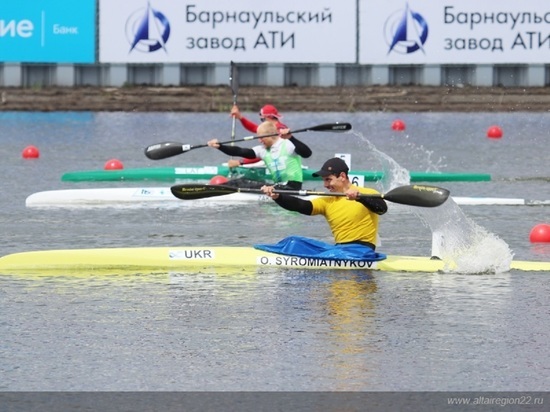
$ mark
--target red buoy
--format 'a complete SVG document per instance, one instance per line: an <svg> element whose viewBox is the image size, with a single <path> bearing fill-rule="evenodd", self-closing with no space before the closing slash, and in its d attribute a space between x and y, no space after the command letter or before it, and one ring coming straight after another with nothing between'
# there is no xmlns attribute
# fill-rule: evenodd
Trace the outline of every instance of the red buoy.
<svg viewBox="0 0 550 412"><path fill-rule="evenodd" d="M119 170L124 168L123 164L120 160L116 159L110 159L105 163L104 168L106 170Z"/></svg>
<svg viewBox="0 0 550 412"><path fill-rule="evenodd" d="M403 131L406 129L406 125L405 124L402 120L397 119L392 122L392 129L396 131Z"/></svg>
<svg viewBox="0 0 550 412"><path fill-rule="evenodd" d="M210 185L220 185L225 183L229 181L228 180L226 177L219 175L215 175L217 176L212 177L209 182Z"/></svg>
<svg viewBox="0 0 550 412"><path fill-rule="evenodd" d="M32 145L28 145L30 146L25 147L22 152L22 157L26 159L33 158L39 158L40 153L39 152L38 148Z"/></svg>
<svg viewBox="0 0 550 412"><path fill-rule="evenodd" d="M550 225L546 224L538 224L532 228L529 238L531 243L546 243L550 242Z"/></svg>
<svg viewBox="0 0 550 412"><path fill-rule="evenodd" d="M489 128L487 132L487 137L490 138L497 139L502 138L503 134L503 133L502 129L498 126L496 126L494 125Z"/></svg>

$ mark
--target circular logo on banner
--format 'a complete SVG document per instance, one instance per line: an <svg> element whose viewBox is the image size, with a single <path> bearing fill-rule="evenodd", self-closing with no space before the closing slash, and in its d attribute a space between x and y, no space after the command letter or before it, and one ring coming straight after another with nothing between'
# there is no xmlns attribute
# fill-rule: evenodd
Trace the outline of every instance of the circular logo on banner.
<svg viewBox="0 0 550 412"><path fill-rule="evenodd" d="M389 47L388 54L393 52L401 54L408 54L413 53L419 50L424 51L423 47L428 37L428 26L423 16L418 13L411 10L407 4L406 9L397 11L388 17L384 25L384 37Z"/></svg>
<svg viewBox="0 0 550 412"><path fill-rule="evenodd" d="M147 7L138 9L128 17L125 30L127 39L131 46L130 51L135 50L146 53L154 52L160 49L166 51L166 44L170 35L170 25L168 20L163 13L154 9L149 4Z"/></svg>

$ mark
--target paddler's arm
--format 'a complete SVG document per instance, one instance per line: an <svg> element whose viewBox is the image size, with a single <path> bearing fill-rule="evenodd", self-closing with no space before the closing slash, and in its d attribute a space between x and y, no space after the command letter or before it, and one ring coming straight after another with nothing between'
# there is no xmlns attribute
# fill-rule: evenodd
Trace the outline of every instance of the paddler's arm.
<svg viewBox="0 0 550 412"><path fill-rule="evenodd" d="M306 159L311 156L312 152L308 145L295 138L295 137L289 134L281 134L282 139L288 139L294 146L294 153ZM289 129L281 129L280 132L285 131L289 131Z"/></svg>
<svg viewBox="0 0 550 412"><path fill-rule="evenodd" d="M357 201L362 204L371 211L379 215L382 215L386 213L388 208L387 209L387 204L384 199L368 198L366 198L362 197L364 198L359 198Z"/></svg>
<svg viewBox="0 0 550 412"><path fill-rule="evenodd" d="M306 200L286 194L273 194L272 199L280 206L290 211L294 211L306 215L311 215L313 208L311 201ZM387 211L387 205L384 199L368 198L363 197L356 200L374 213L381 215L385 214Z"/></svg>
<svg viewBox="0 0 550 412"><path fill-rule="evenodd" d="M387 211L387 204L385 200L381 198L361 197L361 193L355 189L351 188L346 192L348 200L354 200L362 204L368 209L374 213L381 215L385 214Z"/></svg>
<svg viewBox="0 0 550 412"><path fill-rule="evenodd" d="M241 117L239 120L244 128L253 133L256 133L257 131L258 125L244 117Z"/></svg>
<svg viewBox="0 0 550 412"><path fill-rule="evenodd" d="M304 143L297 139L291 134L290 129L286 128L279 128L278 130L280 133L280 137L284 139L288 139L295 147L294 152L303 158L309 158L312 154L311 148Z"/></svg>
<svg viewBox="0 0 550 412"><path fill-rule="evenodd" d="M277 193L273 193L274 187L272 186L263 186L262 190L265 194L269 196L280 206L287 210L297 212L306 215L311 215L313 210L313 206L311 202L297 197L285 194Z"/></svg>
<svg viewBox="0 0 550 412"><path fill-rule="evenodd" d="M239 120L243 126L244 127L248 130L253 133L256 133L258 125L255 123L249 120L242 115L237 105L236 104L232 106L231 112L231 116Z"/></svg>
<svg viewBox="0 0 550 412"><path fill-rule="evenodd" d="M303 158L309 158L312 154L312 150L304 143L300 141L293 136L289 138L289 141L293 143L295 147L295 153L302 157Z"/></svg>
<svg viewBox="0 0 550 412"><path fill-rule="evenodd" d="M255 163L261 162L262 160L263 159L257 157L253 159L245 158L239 160L233 159L228 160L227 165L231 168L247 165L253 165L249 167L253 167Z"/></svg>
<svg viewBox="0 0 550 412"><path fill-rule="evenodd" d="M226 154L232 156L237 156L252 159L256 158L257 156L253 149L247 148L243 148L236 146L224 145L219 143L217 139L211 139L207 144L211 147L216 148Z"/></svg>

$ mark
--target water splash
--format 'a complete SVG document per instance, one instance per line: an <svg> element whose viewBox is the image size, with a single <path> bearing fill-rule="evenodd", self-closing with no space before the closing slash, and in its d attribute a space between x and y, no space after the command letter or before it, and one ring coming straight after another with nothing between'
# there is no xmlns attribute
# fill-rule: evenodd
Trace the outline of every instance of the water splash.
<svg viewBox="0 0 550 412"><path fill-rule="evenodd" d="M386 154L380 151L369 141L361 135L357 135L364 141L366 147L371 155L381 164L381 169L385 175L378 183L377 185L381 192L386 192L398 186L409 185L410 183L410 174L408 170L400 165L392 158Z"/></svg>
<svg viewBox="0 0 550 412"><path fill-rule="evenodd" d="M508 244L497 236L489 232L464 215L461 209L450 197L444 205L434 208L415 208L414 213L432 230L432 255L438 257L444 261L446 271L465 273L500 273L509 271L513 256Z"/></svg>
<svg viewBox="0 0 550 412"><path fill-rule="evenodd" d="M466 217L460 208L450 197L446 203L441 206L434 208L405 207L420 218L420 219L432 232L432 255L438 257L445 262L445 271L465 273L500 273L509 271L513 255L507 243ZM371 154L381 163L384 177L378 185L383 193L399 186L410 184L409 171L401 166L392 158L379 150L364 137L360 136Z"/></svg>
<svg viewBox="0 0 550 412"><path fill-rule="evenodd" d="M410 157L416 161L421 165L424 164L425 172L439 172L443 169L447 167L446 158L443 156L436 160L435 158L435 154L433 150L429 150L422 145L417 145L411 142L409 139L410 136L408 134L404 136L404 145L408 152Z"/></svg>

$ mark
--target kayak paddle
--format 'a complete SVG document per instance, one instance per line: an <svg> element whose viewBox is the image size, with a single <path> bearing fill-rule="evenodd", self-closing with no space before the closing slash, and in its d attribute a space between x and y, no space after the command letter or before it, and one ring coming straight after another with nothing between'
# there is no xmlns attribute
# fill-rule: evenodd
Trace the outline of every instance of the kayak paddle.
<svg viewBox="0 0 550 412"><path fill-rule="evenodd" d="M156 160L167 158L184 153L196 148L208 147L208 144L192 145L173 142L165 142L148 146L145 150L145 154L149 159ZM352 129L351 123L329 123L291 131L292 134L309 131L321 131L344 132ZM237 142L245 141L267 137L273 137L279 134L266 134L268 135L248 136L240 139L223 142L219 144L227 144Z"/></svg>
<svg viewBox="0 0 550 412"><path fill-rule="evenodd" d="M448 198L450 194L449 190L439 187L424 185L407 185L395 188L384 194L360 194L360 198L381 198L390 202L412 206L425 207L437 207L444 203ZM243 188L221 185L193 184L179 184L171 187L172 194L176 197L183 200L192 200L227 195L233 193L250 193L263 194L262 189ZM275 190L275 193L303 196L346 196L346 193L323 192L304 190Z"/></svg>

